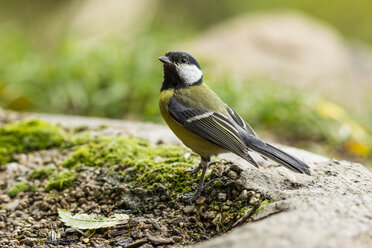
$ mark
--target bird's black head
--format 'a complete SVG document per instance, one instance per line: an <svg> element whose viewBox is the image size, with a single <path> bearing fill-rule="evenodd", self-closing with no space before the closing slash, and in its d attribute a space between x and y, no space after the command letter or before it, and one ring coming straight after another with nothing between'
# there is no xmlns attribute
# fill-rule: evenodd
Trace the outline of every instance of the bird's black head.
<svg viewBox="0 0 372 248"><path fill-rule="evenodd" d="M170 89L178 89L200 84L202 83L203 74L199 64L194 57L189 54L185 52L175 51L169 52L164 56L158 58L163 63L164 81L161 90Z"/></svg>

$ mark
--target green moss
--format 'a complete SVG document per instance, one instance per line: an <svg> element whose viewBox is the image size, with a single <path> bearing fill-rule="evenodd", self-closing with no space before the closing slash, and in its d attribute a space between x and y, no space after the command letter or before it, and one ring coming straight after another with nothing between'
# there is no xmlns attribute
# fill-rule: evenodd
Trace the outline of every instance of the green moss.
<svg viewBox="0 0 372 248"><path fill-rule="evenodd" d="M98 138L90 140L90 143L83 145L78 148L71 154L69 158L62 163L62 166L68 168L75 168L82 165L91 166L96 166L100 167L121 164L128 164L132 165L134 163L134 159L141 159L137 156L143 153L144 149L148 146L148 143L138 139L130 138L121 136L119 137L110 137L102 136ZM86 136L81 139L77 140L75 138L73 142L82 143L86 143L87 140L89 140L89 136Z"/></svg>
<svg viewBox="0 0 372 248"><path fill-rule="evenodd" d="M25 121L8 124L0 128L0 165L4 164L8 162L12 161L12 157L14 152L21 153L46 149L59 146L64 142L64 136L60 128L40 120L28 120L30 121Z"/></svg>
<svg viewBox="0 0 372 248"><path fill-rule="evenodd" d="M70 130L73 132L66 135L66 142L64 143L63 144L62 148L69 148L77 146L79 146L87 144L98 143L102 141L107 139L107 137L105 136L92 136L91 131L93 130L88 130L80 132L76 132L76 130Z"/></svg>
<svg viewBox="0 0 372 248"><path fill-rule="evenodd" d="M144 158L136 162L134 173L130 178L134 179L136 182L140 183L145 187L155 187L158 185L165 185L175 193L183 193L191 191L191 185L198 179L195 177L191 177L190 174L184 174L184 171L196 165L195 160L191 158L186 158L184 154L188 151L182 147L161 145L154 147L156 146L149 147L144 153Z"/></svg>
<svg viewBox="0 0 372 248"><path fill-rule="evenodd" d="M22 192L32 191L32 188L27 181L23 181L23 182L16 183L8 192L8 194L10 197L14 197L18 194Z"/></svg>
<svg viewBox="0 0 372 248"><path fill-rule="evenodd" d="M43 167L38 169L37 169L33 171L30 175L30 178L37 179L43 179L48 178L56 172L56 168L53 168Z"/></svg>
<svg viewBox="0 0 372 248"><path fill-rule="evenodd" d="M265 199L261 204L260 207L255 211L258 212L263 209L263 208L269 204L270 204L270 200L269 199Z"/></svg>
<svg viewBox="0 0 372 248"><path fill-rule="evenodd" d="M76 181L76 176L74 172L69 170L68 170L52 174L47 182L46 181L45 191L47 191L47 192L53 189L61 190L71 185L71 184L75 179Z"/></svg>
<svg viewBox="0 0 372 248"><path fill-rule="evenodd" d="M82 165L89 166L93 166L113 168L120 168L119 171L128 181L144 187L158 187L162 185L172 188L172 192L187 192L191 190L191 185L196 179L192 180L190 175L183 175L184 170L190 168L196 164L194 159L186 156L187 150L181 147L168 145L152 146L143 140L121 136L119 137L101 137L93 142L79 147L61 164L67 168L75 168ZM126 169L133 168L130 170Z"/></svg>
<svg viewBox="0 0 372 248"><path fill-rule="evenodd" d="M244 216L245 215L249 208L247 206L243 207L240 211L240 216Z"/></svg>

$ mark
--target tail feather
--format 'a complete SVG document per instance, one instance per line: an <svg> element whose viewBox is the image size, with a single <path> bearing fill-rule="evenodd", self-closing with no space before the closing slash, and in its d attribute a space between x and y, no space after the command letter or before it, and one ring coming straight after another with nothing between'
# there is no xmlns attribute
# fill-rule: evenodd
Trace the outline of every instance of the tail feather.
<svg viewBox="0 0 372 248"><path fill-rule="evenodd" d="M296 172L311 175L309 167L307 164L291 155L269 144L262 141L256 137L249 135L244 138L248 147L257 152L279 163Z"/></svg>

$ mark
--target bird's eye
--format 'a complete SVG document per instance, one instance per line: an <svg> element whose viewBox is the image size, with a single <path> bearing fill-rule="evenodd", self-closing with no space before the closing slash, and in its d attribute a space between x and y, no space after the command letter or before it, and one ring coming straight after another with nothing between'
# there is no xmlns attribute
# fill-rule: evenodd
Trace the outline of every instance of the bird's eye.
<svg viewBox="0 0 372 248"><path fill-rule="evenodd" d="M181 59L181 63L186 63L187 61L188 60L184 57L182 58Z"/></svg>

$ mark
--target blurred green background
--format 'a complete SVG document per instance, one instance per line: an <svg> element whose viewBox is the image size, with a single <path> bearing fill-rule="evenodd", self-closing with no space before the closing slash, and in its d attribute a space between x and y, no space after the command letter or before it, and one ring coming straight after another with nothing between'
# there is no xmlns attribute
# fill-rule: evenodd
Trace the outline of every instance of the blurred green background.
<svg viewBox="0 0 372 248"><path fill-rule="evenodd" d="M158 122L162 123L157 103L162 80L162 67L157 58L170 50L186 50L197 57L205 70L204 79L219 95L248 121L260 135L275 141L304 148L327 155L371 164L372 96L372 2L367 0L349 1L344 0L326 2L318 0L284 1L232 0L228 1L112 0L48 1L44 0L26 1L0 1L0 106L5 109L93 116Z"/></svg>

